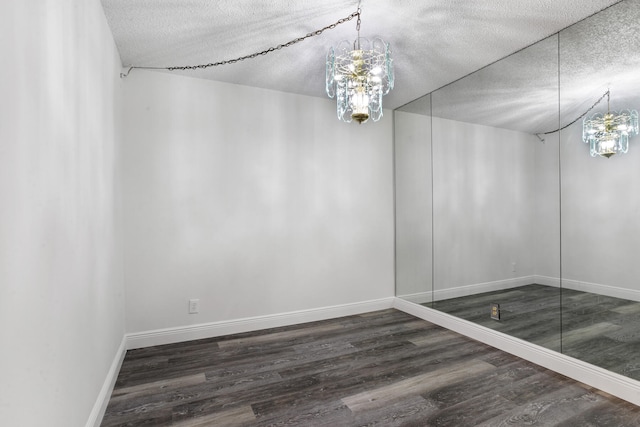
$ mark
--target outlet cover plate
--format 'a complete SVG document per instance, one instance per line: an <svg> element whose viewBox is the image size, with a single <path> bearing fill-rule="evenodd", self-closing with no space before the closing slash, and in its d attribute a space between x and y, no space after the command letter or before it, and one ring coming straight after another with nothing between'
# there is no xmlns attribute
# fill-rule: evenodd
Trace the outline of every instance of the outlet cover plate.
<svg viewBox="0 0 640 427"><path fill-rule="evenodd" d="M190 299L189 302L189 314L195 314L199 313L199 299Z"/></svg>
<svg viewBox="0 0 640 427"><path fill-rule="evenodd" d="M491 309L490 314L491 314L491 318L495 320L501 320L500 305L496 303L492 303L491 305Z"/></svg>

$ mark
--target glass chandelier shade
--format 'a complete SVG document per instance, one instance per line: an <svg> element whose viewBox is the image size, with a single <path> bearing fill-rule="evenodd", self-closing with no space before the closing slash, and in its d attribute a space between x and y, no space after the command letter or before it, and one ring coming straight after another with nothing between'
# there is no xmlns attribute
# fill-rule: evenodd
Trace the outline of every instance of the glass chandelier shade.
<svg viewBox="0 0 640 427"><path fill-rule="evenodd" d="M359 123L365 123L370 117L373 121L377 121L383 116L382 107L382 99L394 86L393 62L389 44L377 37L370 40L358 37L356 41L352 43L345 39L330 49L326 57L326 93L331 98L336 98L337 104L337 115L340 120L347 122L355 120Z"/></svg>
<svg viewBox="0 0 640 427"><path fill-rule="evenodd" d="M624 110L619 112L596 113L590 117L583 120L583 142L590 144L590 154L594 157L597 155L609 158L613 155L619 153L627 153L630 136L637 135L639 131L638 122L638 112L635 110Z"/></svg>

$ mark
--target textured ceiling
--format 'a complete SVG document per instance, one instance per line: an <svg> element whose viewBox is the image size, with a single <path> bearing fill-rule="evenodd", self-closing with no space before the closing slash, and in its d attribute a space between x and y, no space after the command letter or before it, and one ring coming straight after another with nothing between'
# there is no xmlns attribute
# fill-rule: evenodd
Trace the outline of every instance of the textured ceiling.
<svg viewBox="0 0 640 427"><path fill-rule="evenodd" d="M385 108L396 108L539 40L616 2L616 0L402 0L363 0L361 36L379 35L392 45L397 86L385 99ZM210 63L250 54L291 40L331 24L355 11L358 0L279 0L259 1L237 0L101 0L124 66L128 65L159 67ZM342 39L353 40L356 35L355 22L351 21L295 45L267 55L234 64L195 71L172 71L184 75L307 95L324 97L324 64L326 51Z"/></svg>
<svg viewBox="0 0 640 427"><path fill-rule="evenodd" d="M625 0L563 30L557 35L547 38L473 73L434 92L430 104L428 96L400 107L402 111L428 115L432 107L433 116L534 133L542 133L555 130L577 120L609 89L611 93L611 110L640 109L640 31L640 0ZM607 102L605 97L589 114L607 111Z"/></svg>

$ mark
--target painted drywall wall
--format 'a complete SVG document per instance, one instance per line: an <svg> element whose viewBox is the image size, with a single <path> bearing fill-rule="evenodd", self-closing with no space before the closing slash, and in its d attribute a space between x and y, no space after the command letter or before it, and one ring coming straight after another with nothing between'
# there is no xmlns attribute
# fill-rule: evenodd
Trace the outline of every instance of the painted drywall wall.
<svg viewBox="0 0 640 427"><path fill-rule="evenodd" d="M424 294L432 290L432 209L431 150L431 117L402 111L395 111L395 146L396 222L396 296L413 299L417 302L426 302L430 297Z"/></svg>
<svg viewBox="0 0 640 427"><path fill-rule="evenodd" d="M121 344L124 332L124 297L122 271L118 157L119 153L119 59L99 1L78 0L42 1L0 2L0 47L4 60L0 73L0 283L0 418L3 425L34 427L49 426L85 426Z"/></svg>
<svg viewBox="0 0 640 427"><path fill-rule="evenodd" d="M334 101L227 84L157 72L134 70L125 81L124 207L126 244L125 269L127 296L127 330L132 333L345 304L393 296L393 213L392 122L391 111L378 123L348 124L336 120ZM200 314L188 314L188 299L200 299Z"/></svg>
<svg viewBox="0 0 640 427"><path fill-rule="evenodd" d="M514 280L519 277L526 277L534 274L534 264L530 246L522 242L531 242L533 229L534 171L534 145L536 137L525 133L443 119L433 117L433 189L434 287L436 291L492 282Z"/></svg>

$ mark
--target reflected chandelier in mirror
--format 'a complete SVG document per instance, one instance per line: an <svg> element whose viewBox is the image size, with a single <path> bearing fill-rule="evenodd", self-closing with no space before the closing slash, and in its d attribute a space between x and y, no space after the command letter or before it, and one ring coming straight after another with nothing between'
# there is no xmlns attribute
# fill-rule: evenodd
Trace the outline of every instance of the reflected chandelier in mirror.
<svg viewBox="0 0 640 427"><path fill-rule="evenodd" d="M607 113L597 113L583 120L583 142L590 144L590 153L592 157L601 156L609 158L613 155L619 153L627 153L628 149L629 137L638 134L638 112L635 110L610 111L609 104L610 93L607 90Z"/></svg>

